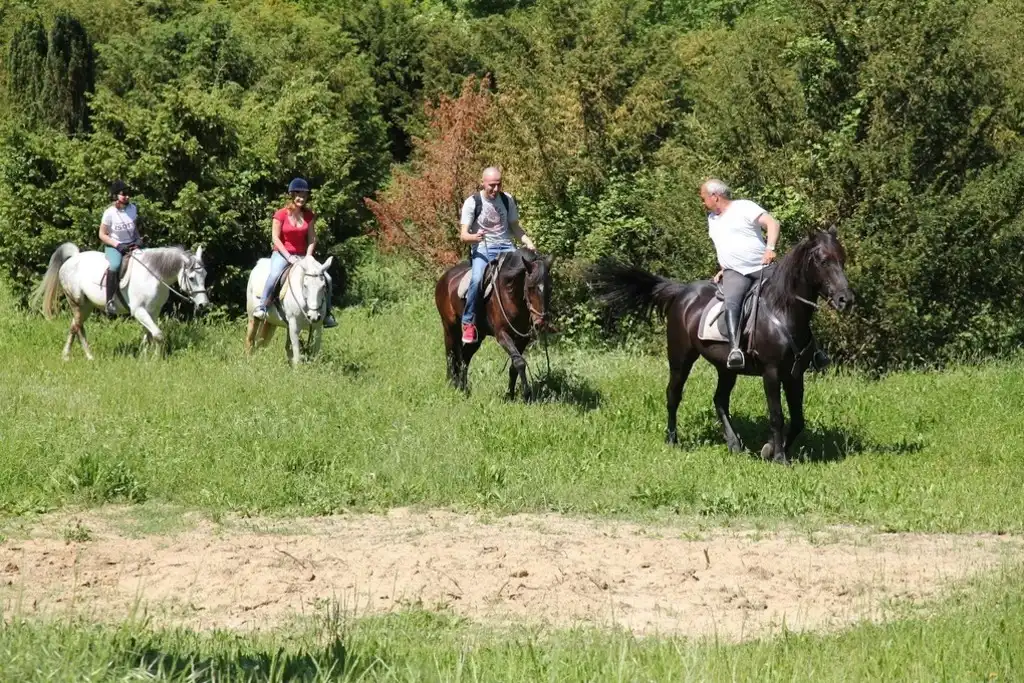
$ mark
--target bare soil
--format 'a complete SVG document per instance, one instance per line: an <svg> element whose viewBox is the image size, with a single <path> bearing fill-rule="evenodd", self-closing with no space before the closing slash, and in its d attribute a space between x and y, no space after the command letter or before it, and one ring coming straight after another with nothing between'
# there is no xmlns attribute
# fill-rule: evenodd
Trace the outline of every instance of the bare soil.
<svg viewBox="0 0 1024 683"><path fill-rule="evenodd" d="M1024 539L1015 536L886 534L841 526L812 533L685 529L539 515L519 515L489 520L448 512L393 511L388 514L290 520L233 519L217 524L192 514L177 531L137 536L126 532L117 515L109 510L75 515L50 515L0 544L0 595L5 615L79 615L112 622L145 611L156 625L249 630L276 627L334 604L354 618L416 606L450 611L482 623L617 626L641 634L715 635L731 641L767 635L784 623L789 630L837 629L861 620L880 620L925 602L974 574L1021 562Z"/></svg>

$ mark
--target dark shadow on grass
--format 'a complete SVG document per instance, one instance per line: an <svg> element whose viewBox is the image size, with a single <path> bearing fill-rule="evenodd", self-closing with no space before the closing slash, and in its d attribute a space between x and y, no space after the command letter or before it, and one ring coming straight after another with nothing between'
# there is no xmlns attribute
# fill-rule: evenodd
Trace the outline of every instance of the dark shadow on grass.
<svg viewBox="0 0 1024 683"><path fill-rule="evenodd" d="M891 443L881 443L870 440L853 428L832 428L809 423L797 438L791 457L794 461L811 463L836 462L867 452L877 452L900 456L920 452L925 446L920 439L904 439ZM743 442L747 452L758 458L761 446L771 439L771 428L766 416L755 419L733 414L732 419L733 426ZM724 439L720 423L714 417L702 420L694 429L687 430L685 425L680 425L680 446L685 449L718 444L724 446Z"/></svg>
<svg viewBox="0 0 1024 683"><path fill-rule="evenodd" d="M156 321L164 336L163 355L169 355L175 352L181 352L196 347L202 348L206 346L208 337L206 327L200 324L190 324L166 318L161 318ZM135 334L133 341L123 341L117 344L114 350L115 356L137 358L141 355L144 328L133 320L125 317L122 322L130 327ZM150 346L150 355L154 357L158 355L158 345Z"/></svg>
<svg viewBox="0 0 1024 683"><path fill-rule="evenodd" d="M224 680L279 681L339 680L347 679L360 680L374 669L379 661L376 657L365 659L352 656L339 637L324 647L308 652L289 653L282 649L262 651L246 649L228 653L212 655L185 650L179 651L172 647L153 647L150 643L138 644L130 641L122 653L122 662L129 667L143 669L147 674L159 679L186 680L207 683Z"/></svg>
<svg viewBox="0 0 1024 683"><path fill-rule="evenodd" d="M557 403L574 406L581 412L587 412L597 409L603 401L603 396L600 391L594 388L584 379L568 371L561 369L553 369L540 375L533 384L535 401Z"/></svg>
<svg viewBox="0 0 1024 683"><path fill-rule="evenodd" d="M369 365L367 359L355 357L344 349L330 348L322 348L320 354L310 362L333 370L348 378L358 378L364 375Z"/></svg>

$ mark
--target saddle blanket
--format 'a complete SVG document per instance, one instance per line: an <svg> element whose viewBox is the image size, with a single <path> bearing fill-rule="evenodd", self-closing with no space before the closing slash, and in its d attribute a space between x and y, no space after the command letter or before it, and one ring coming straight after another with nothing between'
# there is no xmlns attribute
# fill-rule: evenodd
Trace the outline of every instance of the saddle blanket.
<svg viewBox="0 0 1024 683"><path fill-rule="evenodd" d="M457 289L457 294L460 299L465 299L469 288L472 274L471 270L467 270L460 280ZM485 269L483 280L485 284L483 295L484 300L490 295L493 285L490 275L490 269L495 266L493 260Z"/></svg>
<svg viewBox="0 0 1024 683"><path fill-rule="evenodd" d="M724 302L716 299L707 305L702 313L698 329L698 339L705 341L711 341L728 342L728 336L724 313Z"/></svg>

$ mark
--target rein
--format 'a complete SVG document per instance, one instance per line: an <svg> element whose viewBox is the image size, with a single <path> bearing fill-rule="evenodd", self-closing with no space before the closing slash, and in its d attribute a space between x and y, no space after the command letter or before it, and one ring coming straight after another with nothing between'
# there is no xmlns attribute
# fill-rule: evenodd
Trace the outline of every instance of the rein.
<svg viewBox="0 0 1024 683"><path fill-rule="evenodd" d="M498 302L500 310L506 323L513 332L520 337L527 338L531 336L529 332L536 328L531 318L531 330L526 333L520 332L512 323L503 305L500 292L498 285L498 275L504 263L506 254L510 252L504 252L499 257L497 267L492 271L491 278L493 291ZM540 313L533 308L529 301L529 298L524 296L527 308L529 312L538 317L543 317Z"/></svg>
<svg viewBox="0 0 1024 683"><path fill-rule="evenodd" d="M498 285L498 275L508 253L504 252L499 257L497 267L491 272L491 284L494 294L497 299L502 316L512 332L523 338L531 338L531 333L523 333L516 329L505 310L501 296L501 291ZM541 330L538 335L544 349L546 364L546 376L550 377L550 359L547 341L547 334ZM528 311L539 318L544 318L530 303L524 292L524 298ZM531 365L527 362L527 372L533 375ZM537 328L531 317L531 332ZM536 383L540 380L534 375L532 380ZM523 359L526 363L525 348L524 347ZM507 366L511 359L507 359L505 366Z"/></svg>
<svg viewBox="0 0 1024 683"><path fill-rule="evenodd" d="M140 257L136 256L136 250L132 250L130 257L131 259L142 267L155 278L158 282L169 290L169 292L175 295L186 302L191 302L191 298L180 293L165 282L148 267ZM202 293L206 293L206 289L198 289L190 292L192 296Z"/></svg>
<svg viewBox="0 0 1024 683"><path fill-rule="evenodd" d="M793 294L794 298L799 301L808 305L817 310L820 309L820 305L817 303L809 300L798 295Z"/></svg>

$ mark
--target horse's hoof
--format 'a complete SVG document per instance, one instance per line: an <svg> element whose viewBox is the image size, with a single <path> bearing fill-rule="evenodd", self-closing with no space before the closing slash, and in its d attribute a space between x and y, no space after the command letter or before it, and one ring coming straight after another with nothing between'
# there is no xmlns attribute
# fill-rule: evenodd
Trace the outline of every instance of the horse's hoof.
<svg viewBox="0 0 1024 683"><path fill-rule="evenodd" d="M767 461L772 459L773 453L773 444L769 442L763 445L761 449L760 454L761 459Z"/></svg>
<svg viewBox="0 0 1024 683"><path fill-rule="evenodd" d="M667 431L666 434L665 442L667 445L674 446L678 445L678 439L676 431Z"/></svg>

